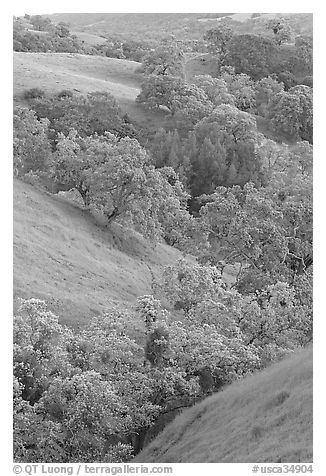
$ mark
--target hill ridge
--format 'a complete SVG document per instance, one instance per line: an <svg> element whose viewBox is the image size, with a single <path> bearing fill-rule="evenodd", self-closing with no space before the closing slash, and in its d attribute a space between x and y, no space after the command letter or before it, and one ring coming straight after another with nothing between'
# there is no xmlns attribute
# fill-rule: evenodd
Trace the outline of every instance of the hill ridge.
<svg viewBox="0 0 326 476"><path fill-rule="evenodd" d="M193 407L184 411L172 422L135 458L134 462L151 463L181 463L212 462L216 463L275 462L312 462L312 348L309 347L290 356L258 373L225 387L222 391L207 398Z"/></svg>

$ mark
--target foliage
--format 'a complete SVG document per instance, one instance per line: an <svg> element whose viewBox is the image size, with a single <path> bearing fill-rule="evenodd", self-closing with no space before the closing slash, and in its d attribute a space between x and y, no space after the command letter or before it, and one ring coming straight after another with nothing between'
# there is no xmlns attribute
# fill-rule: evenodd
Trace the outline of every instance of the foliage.
<svg viewBox="0 0 326 476"><path fill-rule="evenodd" d="M37 406L37 412L47 418L59 424L64 431L65 447L65 459L70 462L91 461L96 461L103 456L106 441L115 434L124 432L128 425L124 416L126 408L121 399L117 394L111 382L105 381L98 372L92 370L74 375L70 378L63 378L59 377L53 378L50 385Z"/></svg>
<svg viewBox="0 0 326 476"><path fill-rule="evenodd" d="M176 265L166 267L163 274L163 288L165 294L173 305L175 309L183 309L186 314L202 300L204 295L210 296L215 294L221 284L221 278L220 274L216 268L212 267L191 264L181 258Z"/></svg>
<svg viewBox="0 0 326 476"><path fill-rule="evenodd" d="M179 77L167 76L151 75L142 83L141 92L137 98L137 102L145 104L148 108L156 108L163 106L169 110L173 116L178 111L188 108L201 111L202 110L201 114L206 114L206 111L213 107L204 91L194 85L188 84Z"/></svg>
<svg viewBox="0 0 326 476"><path fill-rule="evenodd" d="M233 31L231 27L224 22L220 22L217 27L209 30L205 33L204 38L207 42L209 51L218 57L219 64L223 65L228 51L228 47L231 40L233 36Z"/></svg>
<svg viewBox="0 0 326 476"><path fill-rule="evenodd" d="M239 372L242 364L244 372L248 371L247 365L251 366L260 365L264 366L283 355L289 350L306 344L310 340L312 327L311 314L306 312L306 307L298 302L296 288L285 282L279 281L272 285L267 285L264 289L255 291L245 296L234 290L227 289L221 278L220 272L213 266L190 265L181 259L178 263L165 269L162 286L166 296L176 309L181 309L185 312L188 326L199 326L215 335L216 342L225 340L232 349L233 357L237 363ZM191 348L197 344L190 342L184 344L185 361L192 353ZM207 355L206 366L209 367L210 356ZM219 374L219 378L223 381L226 376ZM236 356L239 351L238 360Z"/></svg>
<svg viewBox="0 0 326 476"><path fill-rule="evenodd" d="M313 67L313 36L303 35L296 37L295 42L296 52L298 56L301 60L305 67L307 71L307 75L312 75Z"/></svg>
<svg viewBox="0 0 326 476"><path fill-rule="evenodd" d="M51 166L52 177L61 185L77 189L81 195L86 206L91 206L102 212L107 217L108 223L114 220L127 220L144 235L156 240L161 234L172 237L176 242L180 233L178 223L188 219L188 213L186 209L186 203L188 196L172 168L155 169L150 163L149 156L135 139L126 138L119 140L110 133L103 136L95 136L84 139L77 135L76 131L71 131L67 137L60 135Z"/></svg>
<svg viewBox="0 0 326 476"><path fill-rule="evenodd" d="M284 258L287 250L286 245L286 238L281 227L278 222L281 218L280 212L276 210L273 201L266 196L264 190L257 190L252 183L248 183L242 188L235 186L229 189L219 186L211 196L206 197L207 203L201 209L200 213L207 227L211 247L209 260L223 260L229 263L244 262L246 266L242 273L248 272L248 267L252 267L256 270L267 275L278 272L280 263Z"/></svg>
<svg viewBox="0 0 326 476"><path fill-rule="evenodd" d="M86 207L90 205L90 176L103 159L99 154L101 151L100 147L96 152L95 145L99 141L95 138L90 138L84 139L77 134L77 131L71 130L66 137L63 133L59 133L55 152L51 161L49 175L54 181L57 190L62 189L71 189L75 188L80 194Z"/></svg>
<svg viewBox="0 0 326 476"><path fill-rule="evenodd" d="M174 106L177 108L170 121L168 119L168 124L177 130L182 137L186 137L189 131L193 130L195 126L199 121L212 112L213 108L212 104L201 90L194 85L190 85L190 87L183 90L180 96L175 98Z"/></svg>
<svg viewBox="0 0 326 476"><path fill-rule="evenodd" d="M184 74L183 70L184 64L184 53L180 42L177 42L175 38L172 36L164 39L158 44L154 44L155 48L151 48L144 57L141 68L142 72L146 75L154 74L155 75L162 75L175 76L183 78Z"/></svg>
<svg viewBox="0 0 326 476"><path fill-rule="evenodd" d="M197 124L193 132L189 136L185 148L185 152L190 160L191 169L189 181L192 196L198 196L204 193L212 193L217 185L224 185L243 184L250 180L255 180L259 185L262 180L260 159L256 152L260 137L257 131L255 118L247 113L242 111L231 105L223 104L215 108L212 113Z"/></svg>
<svg viewBox="0 0 326 476"><path fill-rule="evenodd" d="M218 106L222 104L228 104L235 105L235 98L232 92L228 90L228 85L224 77L214 78L208 75L197 75L193 80L195 85L204 91L208 98L213 104L214 106Z"/></svg>
<svg viewBox="0 0 326 476"><path fill-rule="evenodd" d="M122 46L122 50L125 58L131 60L141 62L143 61L144 57L153 46L153 42L145 41L141 39L137 40L128 39L128 40L123 41Z"/></svg>
<svg viewBox="0 0 326 476"><path fill-rule="evenodd" d="M166 76L150 75L142 84L140 93L137 97L136 101L151 109L163 108L171 114L166 121L169 128L174 128L184 137L188 132L194 128L195 124L212 111L214 107L204 90L194 84L190 84L178 77Z"/></svg>
<svg viewBox="0 0 326 476"><path fill-rule="evenodd" d="M13 399L13 451L15 462L22 462L26 463L47 461L52 462L58 462L62 461L64 456L62 432L60 426L56 423L49 420L45 420L35 412L35 406L30 405L22 396L23 385L14 376Z"/></svg>
<svg viewBox="0 0 326 476"><path fill-rule="evenodd" d="M284 89L284 85L269 75L268 77L263 78L256 82L254 86L256 99L256 103L257 109L260 114L261 115L266 117L268 114L269 107L276 94L281 93Z"/></svg>
<svg viewBox="0 0 326 476"><path fill-rule="evenodd" d="M57 95L58 98L71 97L73 97L73 92L71 90L65 89L63 90L61 90Z"/></svg>
<svg viewBox="0 0 326 476"><path fill-rule="evenodd" d="M21 106L17 106L14 111L13 124L14 133L13 138L13 157L14 175L21 176L31 171L42 171L46 169L49 161L51 152L50 143L47 136L48 132L49 122L46 118L38 120L35 112Z"/></svg>
<svg viewBox="0 0 326 476"><path fill-rule="evenodd" d="M224 71L222 70L220 78L226 82L228 93L234 97L234 105L239 109L243 111L254 110L256 105L255 93L254 88L254 83L248 75L243 73L239 74L235 74L230 68L225 68Z"/></svg>
<svg viewBox="0 0 326 476"><path fill-rule="evenodd" d="M300 124L299 134L301 139L308 142L313 143L313 93L312 89L308 86L303 85L299 85L289 90L289 94L293 94L298 96L300 101L300 114L299 118Z"/></svg>
<svg viewBox="0 0 326 476"><path fill-rule="evenodd" d="M30 89L25 91L23 95L24 99L29 100L29 99L42 98L45 94L44 90L43 90L39 88L32 88Z"/></svg>
<svg viewBox="0 0 326 476"><path fill-rule="evenodd" d="M55 344L55 340L59 338L63 330L59 324L57 316L48 311L44 302L36 299L31 299L22 302L17 315L14 319L14 375L22 386L22 395L23 399L33 404L38 401L42 393L47 387L50 374L56 368L59 358ZM60 370L64 372L65 368Z"/></svg>
<svg viewBox="0 0 326 476"><path fill-rule="evenodd" d="M241 189L238 185L229 189L219 186L211 196L203 197L205 205L199 210L206 230L209 246L208 250L203 252L203 260L215 264L221 260L227 263L240 263L236 286L243 292L250 292L281 280L294 284L296 276L305 274L312 263L312 207L311 184L311 151L308 143L304 143L290 150L270 146L272 144L264 144L265 152L269 149L270 170L269 175L269 187L257 189L250 182Z"/></svg>
<svg viewBox="0 0 326 476"><path fill-rule="evenodd" d="M52 22L51 21L49 18L44 17L40 15L28 15L28 20L32 25L35 30L41 31L45 31L49 30L50 27Z"/></svg>
<svg viewBox="0 0 326 476"><path fill-rule="evenodd" d="M70 36L69 26L67 23L63 22L59 22L55 27L55 33L61 38L65 38Z"/></svg>
<svg viewBox="0 0 326 476"><path fill-rule="evenodd" d="M313 115L312 94L312 90L309 86L300 85L292 88L285 92L281 92L276 95L270 105L270 110L269 115L276 130L281 132L287 134L294 139L299 140L297 139L307 140L312 143L313 137Z"/></svg>
<svg viewBox="0 0 326 476"><path fill-rule="evenodd" d="M116 100L111 94L104 92L94 92L90 93L86 96L78 95L73 95L65 93L44 98L36 99L30 101L30 105L36 112L38 117L47 118L50 122L50 127L52 130L51 138L55 143L58 133L68 134L71 129L77 130L78 134L84 137L95 134L102 135L106 132L110 132L120 137L129 136L135 136L136 132L133 126L125 118Z"/></svg>
<svg viewBox="0 0 326 476"><path fill-rule="evenodd" d="M300 306L295 297L295 289L284 282L277 282L276 284L268 286L262 291L256 292L256 296L250 296L244 300L242 307L242 317L240 322L240 326L246 334L249 343L253 343L260 348L260 354L264 364L277 356L278 353L282 354L286 349L292 349L298 346L305 345L310 339L312 328L311 316L305 312L305 309Z"/></svg>
<svg viewBox="0 0 326 476"><path fill-rule="evenodd" d="M41 367L46 378L46 384L41 390L37 400L32 407L26 398L26 380L16 370L14 401L15 461L39 462L45 454L52 462L97 462L104 461L117 462L129 457L131 448L136 453L142 448L148 430L161 416L191 404L194 398L203 396L213 389L246 373L259 365L259 359L252 346L245 347L240 337L224 335L221 328L213 325L203 325L194 319L184 322L172 320L168 314L160 310L160 303L149 296L140 298L138 309L147 324L142 345L127 335L131 320L130 311L113 310L108 314L94 318L86 329L76 333L64 331L57 323L58 319L47 311L44 303L36 300L24 301L17 320L15 336L15 344L24 355L31 347L29 337L33 328L37 329L37 335L33 342L33 350L41 356L37 346L41 344L49 351L44 354ZM148 320L147 315L155 306L155 319ZM15 365L21 367L23 363L15 357ZM33 425L34 430L32 443L30 431ZM30 377L35 383L35 374Z"/></svg>
<svg viewBox="0 0 326 476"><path fill-rule="evenodd" d="M147 331L151 331L157 320L163 315L161 307L161 304L159 300L154 298L154 296L150 295L143 295L145 296L138 297L135 309L139 315L141 319L145 324Z"/></svg>
<svg viewBox="0 0 326 476"><path fill-rule="evenodd" d="M142 68L145 74L149 75L153 74L159 76L174 76L183 78L184 74L183 67L184 69L184 57L182 49L178 43L173 38L162 41L153 51L151 51L143 58Z"/></svg>
<svg viewBox="0 0 326 476"><path fill-rule="evenodd" d="M286 69L285 72L282 68L282 71L277 74L277 78L279 82L284 84L284 90L287 91L298 84L298 81L295 75L291 72Z"/></svg>
<svg viewBox="0 0 326 476"><path fill-rule="evenodd" d="M229 43L228 52L226 57L225 64L229 65L234 67L237 74L241 74L241 73L249 75L252 79L257 80L267 76L273 72L277 58L278 48L274 41L266 37L249 34L243 35L235 35Z"/></svg>
<svg viewBox="0 0 326 476"><path fill-rule="evenodd" d="M185 179L189 166L187 159L184 155L182 141L177 130L167 132L164 128L160 128L156 133L151 141L150 147L150 151L153 157L156 168L166 167L164 166L172 167L178 174L181 179Z"/></svg>
<svg viewBox="0 0 326 476"><path fill-rule="evenodd" d="M23 19L22 18L14 19L13 28L13 45L14 51L31 52L49 52L88 53L83 44L78 40L76 36L70 34L69 27L65 22L59 22L56 26L49 18L38 15L28 16Z"/></svg>
<svg viewBox="0 0 326 476"><path fill-rule="evenodd" d="M271 30L272 30L273 34L274 34L274 38L278 45L280 45L283 43L290 42L293 34L292 29L288 21L284 18L273 18L267 22L267 28Z"/></svg>

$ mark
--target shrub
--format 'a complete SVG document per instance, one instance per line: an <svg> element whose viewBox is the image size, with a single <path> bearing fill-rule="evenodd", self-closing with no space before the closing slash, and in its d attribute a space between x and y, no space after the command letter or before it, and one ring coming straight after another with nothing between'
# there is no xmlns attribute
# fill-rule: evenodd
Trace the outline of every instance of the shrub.
<svg viewBox="0 0 326 476"><path fill-rule="evenodd" d="M59 98L73 97L73 92L70 90L64 90L60 91L57 95L58 99Z"/></svg>
<svg viewBox="0 0 326 476"><path fill-rule="evenodd" d="M45 96L45 94L44 90L41 89L36 87L37 88L32 88L25 91L23 95L23 98L27 100L28 99L30 99L41 98Z"/></svg>
<svg viewBox="0 0 326 476"><path fill-rule="evenodd" d="M296 78L291 72L287 71L283 71L278 74L278 81L283 83L284 84L284 88L286 91L295 86L299 83L298 82Z"/></svg>

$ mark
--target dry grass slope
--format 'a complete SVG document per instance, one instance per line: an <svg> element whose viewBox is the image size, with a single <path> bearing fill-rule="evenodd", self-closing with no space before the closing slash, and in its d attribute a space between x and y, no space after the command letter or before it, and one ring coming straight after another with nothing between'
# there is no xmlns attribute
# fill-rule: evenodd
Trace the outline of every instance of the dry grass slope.
<svg viewBox="0 0 326 476"><path fill-rule="evenodd" d="M107 40L106 38L89 33L80 31L71 31L71 34L77 36L78 39L86 44L93 46L94 45L99 45L104 44Z"/></svg>
<svg viewBox="0 0 326 476"><path fill-rule="evenodd" d="M36 297L48 301L51 309L61 316L63 323L77 327L86 323L89 318L104 311L112 305L112 301L132 304L139 295L151 293L153 280L161 272L162 267L177 260L181 256L177 250L162 244L154 248L136 233L116 225L109 229L104 224L100 217L93 217L86 211L62 197L48 194L37 190L30 185L17 181L14 185L14 296L23 298Z"/></svg>
<svg viewBox="0 0 326 476"><path fill-rule="evenodd" d="M226 388L220 393L208 398L199 404L183 412L141 453L135 458L134 462L177 463L220 463L224 462L245 463L249 462L266 463L288 462L295 463L312 461L312 349L308 348L293 355L257 374L235 383Z"/></svg>

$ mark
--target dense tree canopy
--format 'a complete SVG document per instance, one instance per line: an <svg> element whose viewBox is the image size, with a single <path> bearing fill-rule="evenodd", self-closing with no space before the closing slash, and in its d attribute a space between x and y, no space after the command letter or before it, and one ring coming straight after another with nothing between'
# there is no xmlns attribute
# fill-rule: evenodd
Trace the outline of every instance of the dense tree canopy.
<svg viewBox="0 0 326 476"><path fill-rule="evenodd" d="M128 220L144 235L153 239L172 232L171 227L175 227L174 233L178 233L178 220L187 220L186 203L188 196L173 169L169 168L156 169L151 165L149 156L135 139L125 138L118 140L112 133L101 136L96 135L85 139L77 135L76 131L71 131L67 137L61 134L58 141L57 150L53 157L51 168L52 177L64 188L76 188L83 199L85 205L93 207L100 211L107 217L108 223L114 220Z"/></svg>
<svg viewBox="0 0 326 476"><path fill-rule="evenodd" d="M154 50L149 52L143 59L142 67L146 75L152 74L160 76L177 76L183 78L184 74L184 55L182 49L174 39L167 39L157 46Z"/></svg>
<svg viewBox="0 0 326 476"><path fill-rule="evenodd" d="M209 75L199 75L195 77L193 81L195 85L205 92L205 93L214 106L218 106L222 104L229 104L234 105L236 99L230 91L228 85L224 76L218 78L214 78Z"/></svg>
<svg viewBox="0 0 326 476"><path fill-rule="evenodd" d="M46 169L49 161L51 149L49 140L47 136L49 124L49 120L45 118L38 120L36 116L35 112L21 106L17 106L14 111L13 124L14 131L13 142L13 163L15 175L23 175L31 171L42 171Z"/></svg>
<svg viewBox="0 0 326 476"><path fill-rule="evenodd" d="M203 90L197 86L187 83L179 77L171 76L167 76L151 75L143 81L141 92L137 97L137 101L150 108L157 108L164 105L173 116L176 112L189 108L195 115L197 111L202 117L208 113L213 107L213 105Z"/></svg>
<svg viewBox="0 0 326 476"><path fill-rule="evenodd" d="M251 34L235 35L230 42L225 62L227 64L234 67L237 74L243 73L249 75L252 79L257 80L267 76L272 73L275 66L278 50L278 48L274 41L266 37Z"/></svg>
<svg viewBox="0 0 326 476"><path fill-rule="evenodd" d="M222 80L224 80L227 86L228 92L230 94L234 97L234 103L237 108L243 111L254 110L256 105L255 91L254 88L254 81L246 74L235 74L233 68L226 67L220 76Z"/></svg>
<svg viewBox="0 0 326 476"><path fill-rule="evenodd" d="M136 136L136 132L133 126L126 118L122 112L116 100L111 94L104 92L92 92L86 96L71 94L59 94L30 100L30 105L36 112L39 118L47 118L50 122L50 127L54 132L51 137L55 142L57 133L68 134L71 129L77 130L80 135L84 137L94 134L102 135L106 132L110 132L120 137L129 136Z"/></svg>
<svg viewBox="0 0 326 476"><path fill-rule="evenodd" d="M313 141L313 105L312 88L304 85L298 85L286 91L279 92L273 99L270 104L269 116L276 130L288 134L292 138L298 140L298 139Z"/></svg>
<svg viewBox="0 0 326 476"><path fill-rule="evenodd" d="M71 35L68 24L61 22L54 24L49 18L39 15L25 15L25 18L14 18L13 27L13 47L14 51L29 52L56 52L79 53L89 53L93 52L91 47L85 46L75 35Z"/></svg>
<svg viewBox="0 0 326 476"><path fill-rule="evenodd" d="M203 197L205 205L201 208L200 213L207 230L210 247L208 251L202 250L203 258L215 264L221 260L231 263L242 262L239 276L240 290L244 284L247 289L256 289L280 280L292 283L301 275L307 273L312 263L312 160L311 147L305 141L290 149L270 148L269 161L273 155L274 160L270 174L269 187L257 189L250 183L241 188L237 186L230 188L218 187L212 195Z"/></svg>
<svg viewBox="0 0 326 476"><path fill-rule="evenodd" d="M192 319L188 322L174 322L149 295L139 299L139 308L147 324L144 329L145 345L138 344L130 335L131 312L116 309L103 316L93 319L85 330L75 334L59 326L57 317L48 312L43 302L36 300L23 301L15 320L15 414L14 423L16 435L15 459L38 462L46 452L51 461L63 462L80 461L116 461L132 451L136 453L142 448L148 430L160 416L190 405L195 399L203 396L215 386L219 386L259 366L259 359L253 346L246 346L239 335L229 335L227 330L213 324L204 326ZM26 397L26 378L32 386L42 384L32 406L30 397ZM34 444L30 444L29 436L22 424L23 417L29 425L35 424ZM27 353L33 356L33 363L28 367L21 367L19 356ZM32 345L23 336L35 330L41 329ZM52 444L47 448L36 444L42 437ZM48 349L46 360L38 350L39 345ZM56 346L51 338L56 334Z"/></svg>
<svg viewBox="0 0 326 476"><path fill-rule="evenodd" d="M313 36L303 35L296 37L295 41L296 51L298 56L301 60L304 65L305 65L308 75L312 75L313 67Z"/></svg>
<svg viewBox="0 0 326 476"><path fill-rule="evenodd" d="M212 113L197 124L193 133L190 134L186 145L186 153L189 157L191 166L190 179L190 188L193 196L198 196L204 193L212 193L216 186L224 184L230 185L237 184L243 184L250 180L255 180L259 185L262 180L260 159L256 152L257 146L260 139L256 126L256 120L249 114L241 111L232 105L223 104L215 108Z"/></svg>
<svg viewBox="0 0 326 476"><path fill-rule="evenodd" d="M278 45L280 45L283 43L291 41L293 33L290 25L288 21L284 18L273 18L267 22L267 28L271 30L274 34L274 38Z"/></svg>
<svg viewBox="0 0 326 476"><path fill-rule="evenodd" d="M225 58L227 54L230 41L233 36L233 31L231 27L222 21L218 26L214 28L207 31L204 36L204 40L206 40L208 44L208 48L210 52L217 56L218 61L221 66L224 64Z"/></svg>
<svg viewBox="0 0 326 476"><path fill-rule="evenodd" d="M263 116L267 116L268 114L269 107L276 94L284 90L284 85L269 75L268 77L263 78L256 82L254 86L255 92L256 106L259 114Z"/></svg>

